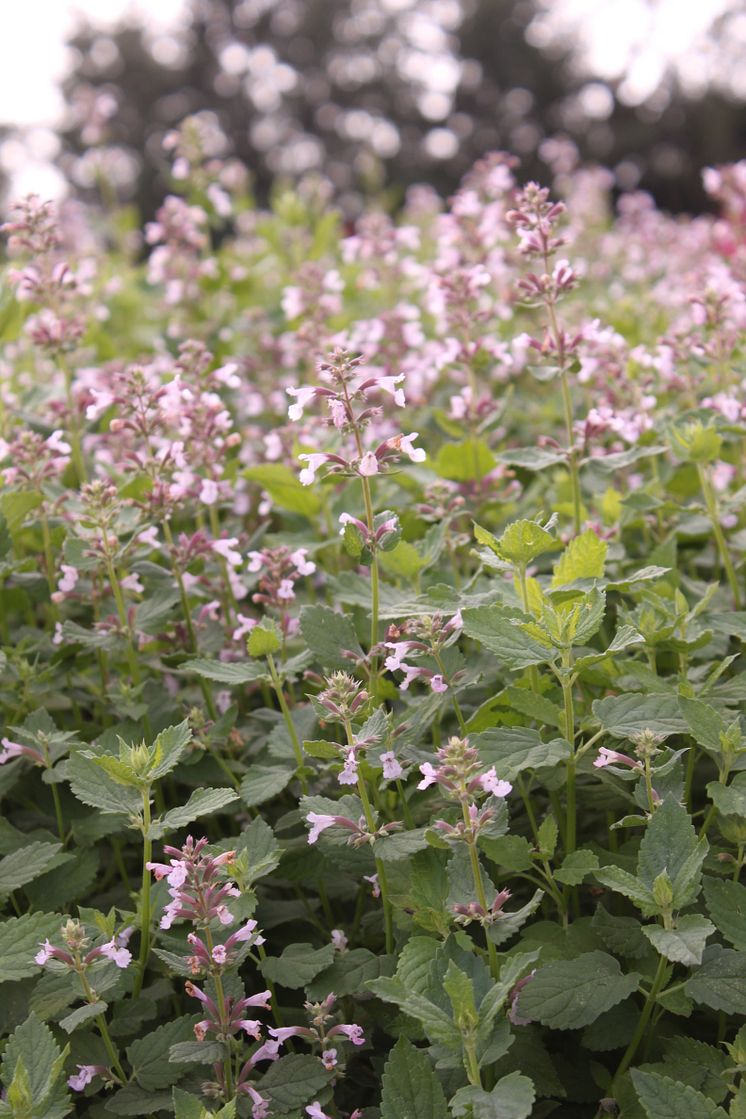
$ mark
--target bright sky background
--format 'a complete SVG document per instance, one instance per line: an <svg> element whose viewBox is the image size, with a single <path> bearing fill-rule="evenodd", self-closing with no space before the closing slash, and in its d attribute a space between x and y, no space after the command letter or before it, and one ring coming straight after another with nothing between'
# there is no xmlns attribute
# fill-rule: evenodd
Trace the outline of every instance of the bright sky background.
<svg viewBox="0 0 746 1119"><path fill-rule="evenodd" d="M26 144L6 143L0 153L13 178L12 192L17 195L33 190L48 196L61 193L63 182L50 163L56 143L48 127L59 119L63 106L57 83L67 70L68 60L65 41L81 14L104 26L112 26L131 11L142 18L155 30L165 30L178 24L187 7L187 0L4 0L3 31L0 37L0 121L28 128ZM667 61L686 59L693 86L708 79L705 55L691 50L718 13L733 6L733 0L543 0L545 13L535 26L534 42L547 42L559 34L570 35L586 53L592 70L601 78L624 79L619 93L632 103L642 101L655 89ZM417 0L403 0L404 4L416 6Z"/></svg>

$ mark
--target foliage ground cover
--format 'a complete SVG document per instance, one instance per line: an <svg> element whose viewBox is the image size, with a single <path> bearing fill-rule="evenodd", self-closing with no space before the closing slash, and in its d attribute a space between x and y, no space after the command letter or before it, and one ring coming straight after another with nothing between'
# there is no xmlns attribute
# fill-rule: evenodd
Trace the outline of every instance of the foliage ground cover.
<svg viewBox="0 0 746 1119"><path fill-rule="evenodd" d="M316 179L256 211L235 166L203 158L193 124L169 138L176 190L141 238L130 214L22 203L9 222L1 311L0 680L3 715L0 846L0 1115L23 1117L174 1115L301 1119L515 1119L620 1115L628 1119L746 1117L746 886L746 750L742 742L746 505L743 329L746 322L746 167L706 171L718 216L671 220L641 194L624 195L612 215L604 173L587 169L547 190L518 182L513 160L498 154L478 164L446 206L425 188L412 192L397 222L374 210L345 230Z"/></svg>

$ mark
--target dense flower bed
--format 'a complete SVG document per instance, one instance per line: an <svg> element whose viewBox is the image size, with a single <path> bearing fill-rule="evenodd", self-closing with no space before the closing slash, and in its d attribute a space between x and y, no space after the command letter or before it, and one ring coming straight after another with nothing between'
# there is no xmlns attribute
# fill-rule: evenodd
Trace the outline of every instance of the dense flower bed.
<svg viewBox="0 0 746 1119"><path fill-rule="evenodd" d="M745 1117L746 975L746 750L742 741L746 505L743 331L746 320L746 164L705 172L719 216L671 220L640 194L622 196L612 219L605 173L588 169L557 182L567 207L534 184L519 185L513 160L497 155L479 163L446 207L425 188L411 192L398 221L372 210L345 231L318 180L277 196L272 213L252 209L240 167L203 160L190 131L170 138L178 188L140 238L128 213L97 214L26 200L6 225L8 252L1 306L0 668L4 724L0 773L0 1032L4 1039L0 1116L141 1115L418 1119Z"/></svg>

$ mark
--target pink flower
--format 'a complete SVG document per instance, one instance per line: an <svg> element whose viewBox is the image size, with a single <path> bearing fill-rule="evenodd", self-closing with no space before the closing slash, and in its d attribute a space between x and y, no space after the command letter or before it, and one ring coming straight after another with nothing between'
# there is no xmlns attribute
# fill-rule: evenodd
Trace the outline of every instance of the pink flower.
<svg viewBox="0 0 746 1119"><path fill-rule="evenodd" d="M213 541L211 546L213 551L224 559L233 566L239 566L242 562L242 557L240 552L235 548L238 544L238 538L233 537Z"/></svg>
<svg viewBox="0 0 746 1119"><path fill-rule="evenodd" d="M1 741L3 749L0 753L0 764L3 764L12 759L23 755L26 751L22 745L11 741L5 736Z"/></svg>
<svg viewBox="0 0 746 1119"><path fill-rule="evenodd" d="M351 747L347 750L343 769L338 776L338 783L345 785L356 785L358 778L358 768L354 748Z"/></svg>
<svg viewBox="0 0 746 1119"><path fill-rule="evenodd" d="M306 1106L305 1111L308 1116L312 1119L332 1119L327 1113L323 1111L318 1101L314 1101L311 1105Z"/></svg>
<svg viewBox="0 0 746 1119"><path fill-rule="evenodd" d="M433 767L431 763L422 763L419 768L424 778L418 783L417 788L423 790L427 788L438 781L438 775L437 770Z"/></svg>
<svg viewBox="0 0 746 1119"><path fill-rule="evenodd" d="M131 954L126 948L118 946L115 938L101 946L101 954L106 958L115 963L117 967L123 969L127 968L132 958Z"/></svg>
<svg viewBox="0 0 746 1119"><path fill-rule="evenodd" d="M219 493L218 487L215 481L211 479L203 479L201 485L199 499L203 504L212 505L216 503L218 499Z"/></svg>
<svg viewBox="0 0 746 1119"><path fill-rule="evenodd" d="M47 938L34 958L35 962L40 966L44 966L49 959L51 958L55 948Z"/></svg>
<svg viewBox="0 0 746 1119"><path fill-rule="evenodd" d="M331 815L321 814L313 812L309 812L306 817L307 822L312 825L308 836L308 843L312 844L316 842L320 834L326 829L333 826L336 822L336 818Z"/></svg>
<svg viewBox="0 0 746 1119"><path fill-rule="evenodd" d="M386 668L390 671L398 671L402 666L402 660L410 650L412 643L407 640L402 642L385 642L385 647L393 650L393 653L386 658L384 663Z"/></svg>
<svg viewBox="0 0 746 1119"><path fill-rule="evenodd" d="M334 951L343 952L347 949L348 943L348 939L342 930L338 929L331 929L331 941Z"/></svg>
<svg viewBox="0 0 746 1119"><path fill-rule="evenodd" d="M478 779L483 790L497 797L506 797L512 790L512 786L509 782L497 779L495 767L493 766L484 774Z"/></svg>
<svg viewBox="0 0 746 1119"><path fill-rule="evenodd" d="M294 600L295 596L292 580L287 578L282 578L276 592L277 598L286 601Z"/></svg>
<svg viewBox="0 0 746 1119"><path fill-rule="evenodd" d="M300 460L307 462L307 466L300 472L299 479L302 485L309 485L314 482L316 473L325 462L328 461L328 455L324 453L315 453L311 454L302 454L298 456Z"/></svg>
<svg viewBox="0 0 746 1119"><path fill-rule="evenodd" d="M362 457L358 466L358 470L361 475L366 477L376 475L379 471L379 464L376 455L372 452L366 452Z"/></svg>
<svg viewBox="0 0 746 1119"><path fill-rule="evenodd" d="M593 761L593 766L597 768L602 768L614 764L621 764L636 769L643 769L641 763L627 755L604 747L600 747L598 757Z"/></svg>
<svg viewBox="0 0 746 1119"><path fill-rule="evenodd" d="M70 455L72 446L63 440L63 431L57 430L50 435L46 441L46 446L51 450L63 455Z"/></svg>
<svg viewBox="0 0 746 1119"><path fill-rule="evenodd" d="M257 623L256 619L247 617L240 613L237 613L236 618L239 624L232 632L232 640L238 641L250 632L255 627Z"/></svg>
<svg viewBox="0 0 746 1119"><path fill-rule="evenodd" d="M124 577L121 581L121 587L128 591L135 593L143 593L144 587L137 574L133 572Z"/></svg>
<svg viewBox="0 0 746 1119"><path fill-rule="evenodd" d="M383 777L387 780L398 780L403 774L403 769L391 750L382 754L380 759L383 767Z"/></svg>
<svg viewBox="0 0 746 1119"><path fill-rule="evenodd" d="M368 882L371 886L371 893L374 898L379 898L381 892L377 874L366 876L368 875L364 875L363 880Z"/></svg>
<svg viewBox="0 0 746 1119"><path fill-rule="evenodd" d="M325 1069L328 1071L332 1071L337 1065L337 1051L334 1047L329 1049L324 1050L321 1055L321 1059Z"/></svg>
<svg viewBox="0 0 746 1119"><path fill-rule="evenodd" d="M360 1026L353 1024L341 1024L333 1027L328 1033L328 1037L341 1035L346 1037L356 1046L364 1045L365 1040L364 1033Z"/></svg>
<svg viewBox="0 0 746 1119"><path fill-rule="evenodd" d="M303 415L305 406L316 396L317 391L315 387L309 386L305 386L298 389L294 388L285 389L287 394L295 398L295 403L291 404L288 409L288 415L289 419L296 421L300 420Z"/></svg>
<svg viewBox="0 0 746 1119"><path fill-rule="evenodd" d="M93 1065L77 1065L78 1072L67 1079L67 1083L70 1088L75 1091L83 1091L86 1086L91 1083L95 1076L100 1074L102 1070L101 1066Z"/></svg>
<svg viewBox="0 0 746 1119"><path fill-rule="evenodd" d="M225 945L219 944L213 947L212 952L212 958L215 963L219 965L224 965L227 961L227 954Z"/></svg>
<svg viewBox="0 0 746 1119"><path fill-rule="evenodd" d="M71 565L65 564L61 565L62 576L58 583L58 591L64 594L68 594L72 592L78 582L79 574L77 568Z"/></svg>
<svg viewBox="0 0 746 1119"><path fill-rule="evenodd" d="M413 441L418 437L418 432L413 432L406 436L402 436L399 441L400 450L407 455L410 461L417 463L422 462L426 459L426 453L424 449L412 447Z"/></svg>
<svg viewBox="0 0 746 1119"><path fill-rule="evenodd" d="M138 542L154 549L158 547L158 532L156 526L151 526L138 534L137 538Z"/></svg>
<svg viewBox="0 0 746 1119"><path fill-rule="evenodd" d="M316 565L314 562L307 560L307 549L300 548L290 554L289 558L296 568L299 575L306 576L313 574L316 570Z"/></svg>
<svg viewBox="0 0 746 1119"><path fill-rule="evenodd" d="M431 677L430 684L432 690L437 693L443 693L447 691L448 687L444 680L442 675L436 674Z"/></svg>

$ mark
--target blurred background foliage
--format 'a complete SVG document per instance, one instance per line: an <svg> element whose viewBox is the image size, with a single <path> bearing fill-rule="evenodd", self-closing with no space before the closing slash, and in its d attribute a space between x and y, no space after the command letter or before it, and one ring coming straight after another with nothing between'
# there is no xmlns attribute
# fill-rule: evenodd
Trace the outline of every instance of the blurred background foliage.
<svg viewBox="0 0 746 1119"><path fill-rule="evenodd" d="M746 13L742 3L720 6L707 27L706 68L686 82L672 65L642 97L623 81L599 80L578 55L576 35L552 33L552 0L192 0L184 29L154 38L147 26L131 24L106 32L91 24L81 26L73 40L72 66L63 86L68 106L58 163L79 195L114 192L150 218L169 189L169 162L163 139L186 115L197 114L211 155L234 155L248 167L257 199L265 201L274 183L317 173L328 180L339 203L352 218L372 194L395 208L411 184L425 182L447 195L476 160L490 150L507 149L521 158L522 175L544 180L571 167L574 158L611 168L618 188L650 190L660 206L673 211L699 211L706 207L700 168L741 158L746 146L745 86L743 71ZM679 0L683 6L709 0Z"/></svg>

